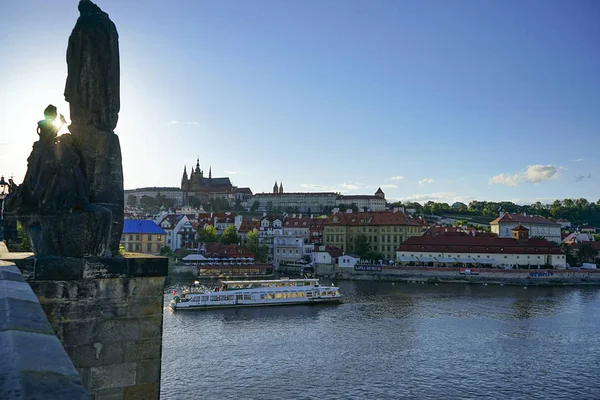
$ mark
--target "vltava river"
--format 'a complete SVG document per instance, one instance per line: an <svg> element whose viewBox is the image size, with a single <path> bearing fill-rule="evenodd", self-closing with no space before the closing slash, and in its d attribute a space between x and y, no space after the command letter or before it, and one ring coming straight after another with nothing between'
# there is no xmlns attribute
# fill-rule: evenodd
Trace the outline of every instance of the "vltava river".
<svg viewBox="0 0 600 400"><path fill-rule="evenodd" d="M337 306L299 306L182 312L175 313L165 308L161 394L162 399L539 399L600 399L600 287L533 287L365 282L339 282L345 303Z"/></svg>

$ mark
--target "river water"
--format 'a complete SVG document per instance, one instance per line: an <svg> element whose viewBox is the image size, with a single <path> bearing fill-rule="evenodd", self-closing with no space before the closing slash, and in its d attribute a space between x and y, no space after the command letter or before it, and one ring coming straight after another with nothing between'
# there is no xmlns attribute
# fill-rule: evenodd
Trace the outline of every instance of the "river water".
<svg viewBox="0 0 600 400"><path fill-rule="evenodd" d="M444 284L440 285L378 282L345 282L338 283L345 302L339 305L292 306L185 312L174 313L165 308L161 393L161 399L516 399L600 399L600 287L527 287Z"/></svg>

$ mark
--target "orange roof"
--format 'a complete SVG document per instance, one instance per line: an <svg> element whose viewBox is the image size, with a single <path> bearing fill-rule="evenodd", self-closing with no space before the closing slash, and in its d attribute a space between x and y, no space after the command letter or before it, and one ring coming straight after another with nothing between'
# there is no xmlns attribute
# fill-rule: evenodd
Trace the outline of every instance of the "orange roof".
<svg viewBox="0 0 600 400"><path fill-rule="evenodd" d="M511 230L513 231L529 231L529 229L525 227L520 224L518 225Z"/></svg>

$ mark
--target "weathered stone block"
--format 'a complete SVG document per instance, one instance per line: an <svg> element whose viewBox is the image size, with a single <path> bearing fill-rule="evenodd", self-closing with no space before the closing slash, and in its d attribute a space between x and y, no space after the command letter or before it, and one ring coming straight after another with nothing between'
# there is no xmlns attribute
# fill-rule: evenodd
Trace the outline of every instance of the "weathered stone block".
<svg viewBox="0 0 600 400"><path fill-rule="evenodd" d="M140 333L140 339L155 338L162 337L162 315L158 316L154 316L144 317L139 319Z"/></svg>
<svg viewBox="0 0 600 400"><path fill-rule="evenodd" d="M118 318L120 319L104 320L98 321L97 328L94 335L94 341L105 342L103 341L112 342L127 340L137 340L139 337L139 326L135 318Z"/></svg>
<svg viewBox="0 0 600 400"><path fill-rule="evenodd" d="M132 341L127 343L127 361L131 362L132 361L147 360L159 358L161 357L161 346L163 344L155 339L150 339L146 340Z"/></svg>
<svg viewBox="0 0 600 400"><path fill-rule="evenodd" d="M125 388L125 393L124 400L144 400L159 399L160 391L160 387L158 382L154 383L149 383L132 386Z"/></svg>
<svg viewBox="0 0 600 400"><path fill-rule="evenodd" d="M4 399L63 399L76 400L91 399L90 395L80 382L78 377L68 376L50 373L42 373L36 372L24 371L16 375L6 376L4 372L0 372L0 396Z"/></svg>
<svg viewBox="0 0 600 400"><path fill-rule="evenodd" d="M135 384L136 374L136 363L127 363L125 364L118 364L106 366L94 367L90 368L89 389L94 390L130 386Z"/></svg>
<svg viewBox="0 0 600 400"><path fill-rule="evenodd" d="M124 397L124 387L117 387L119 388L101 389L94 392L95 400L122 400Z"/></svg>
<svg viewBox="0 0 600 400"><path fill-rule="evenodd" d="M0 280L0 298L10 298L33 302L38 302L37 298L27 283L23 282Z"/></svg>
<svg viewBox="0 0 600 400"><path fill-rule="evenodd" d="M59 374L77 377L77 374L70 359L68 357L57 338L53 335L35 333L11 330L0 332L0 348L19 350L3 354L2 364L6 366L10 365L16 370Z"/></svg>
<svg viewBox="0 0 600 400"><path fill-rule="evenodd" d="M99 322L95 320L91 320L89 321L78 321L61 323L55 324L55 329L59 338L64 346L81 345L96 342L96 337L97 327ZM56 327L60 328L57 331Z"/></svg>
<svg viewBox="0 0 600 400"><path fill-rule="evenodd" d="M161 373L161 359L157 357L157 359L145 361L140 361L137 363L136 380L136 384L159 382Z"/></svg>
<svg viewBox="0 0 600 400"><path fill-rule="evenodd" d="M7 268L3 267L4 268L0 268L0 280L13 281L21 282L25 282L25 280L20 272L16 272Z"/></svg>
<svg viewBox="0 0 600 400"><path fill-rule="evenodd" d="M34 332L38 333L54 335L54 332L39 304L40 303L5 297L0 297L0 331L15 330Z"/></svg>
<svg viewBox="0 0 600 400"><path fill-rule="evenodd" d="M163 307L163 303L164 301L161 293L161 296L147 297L132 297L129 303L129 308L128 312L130 316L135 317L145 316L162 315Z"/></svg>
<svg viewBox="0 0 600 400"><path fill-rule="evenodd" d="M86 368L95 367L103 365L120 364L126 362L127 342L121 341L122 342L107 343L97 342L90 344L75 346L66 346L65 349L67 353L75 365L80 368Z"/></svg>

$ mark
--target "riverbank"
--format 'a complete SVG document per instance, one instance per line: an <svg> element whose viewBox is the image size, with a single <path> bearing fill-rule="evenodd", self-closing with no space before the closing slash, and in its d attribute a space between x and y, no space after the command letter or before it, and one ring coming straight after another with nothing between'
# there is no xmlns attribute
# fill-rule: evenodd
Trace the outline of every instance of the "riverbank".
<svg viewBox="0 0 600 400"><path fill-rule="evenodd" d="M367 271L360 271L352 269L337 269L331 276L338 280L397 281L433 283L494 284L519 285L554 286L579 285L600 285L600 270L574 270L526 269L520 270L514 269L506 270L479 268L477 273L472 273L473 270L467 271L463 268L429 268L385 266L374 266Z"/></svg>

